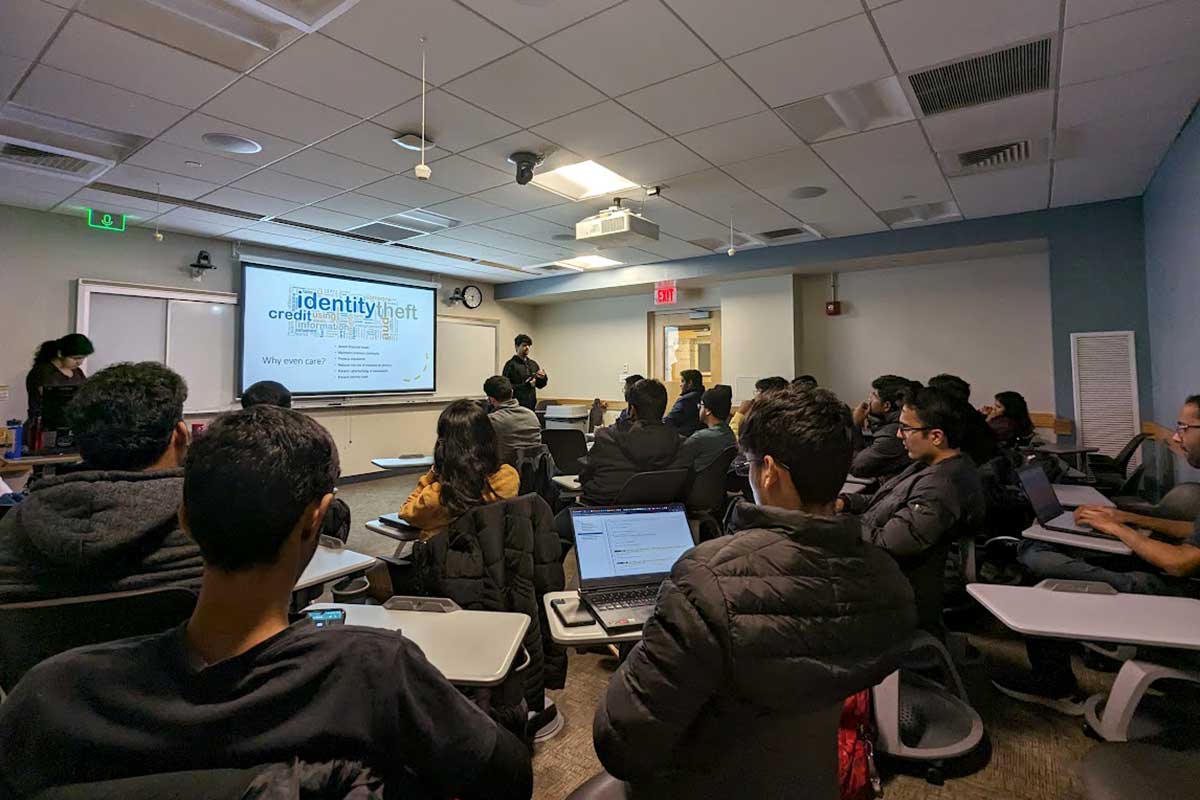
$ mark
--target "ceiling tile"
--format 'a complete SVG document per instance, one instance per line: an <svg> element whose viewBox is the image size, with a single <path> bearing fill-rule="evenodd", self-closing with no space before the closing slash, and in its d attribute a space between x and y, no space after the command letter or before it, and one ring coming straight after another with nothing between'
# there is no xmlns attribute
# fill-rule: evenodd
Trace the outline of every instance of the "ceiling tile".
<svg viewBox="0 0 1200 800"><path fill-rule="evenodd" d="M710 50L658 0L630 0L538 42L536 48L612 97L713 63L716 59ZM618 42L621 56L614 58L614 46Z"/></svg>
<svg viewBox="0 0 1200 800"><path fill-rule="evenodd" d="M523 127L529 127L603 100L604 96L536 51L525 48L467 76L458 79L445 86L448 91Z"/></svg>
<svg viewBox="0 0 1200 800"><path fill-rule="evenodd" d="M56 7L40 0L20 0L16 2L5 2L4 7L4 25L0 27L0 53L25 60L34 60L58 27L66 13L64 9Z"/></svg>
<svg viewBox="0 0 1200 800"><path fill-rule="evenodd" d="M231 234L230 238L246 242L258 243L283 247L300 248L304 241L293 236L285 236L265 231L256 227L249 227L236 230Z"/></svg>
<svg viewBox="0 0 1200 800"><path fill-rule="evenodd" d="M1048 163L948 179L962 215L968 219L1017 213L1045 208L1048 202L1050 178L1050 167Z"/></svg>
<svg viewBox="0 0 1200 800"><path fill-rule="evenodd" d="M595 158L661 139L664 134L613 101L607 101L596 106L573 113L536 127L534 132L587 158Z"/></svg>
<svg viewBox="0 0 1200 800"><path fill-rule="evenodd" d="M227 224L216 224L189 218L177 217L171 222L162 223L158 226L164 231L184 233L195 236L216 238L225 236L235 230ZM240 223L246 220L239 220Z"/></svg>
<svg viewBox="0 0 1200 800"><path fill-rule="evenodd" d="M1153 66L1120 75L1094 81L1062 87L1059 92L1058 126L1062 128L1073 127L1090 121L1121 114L1137 108L1161 106L1174 106L1184 109L1189 109L1200 95L1200 56Z"/></svg>
<svg viewBox="0 0 1200 800"><path fill-rule="evenodd" d="M310 147L272 165L272 169L292 175L345 189L349 189L389 177L386 171Z"/></svg>
<svg viewBox="0 0 1200 800"><path fill-rule="evenodd" d="M457 240L434 234L410 240L419 247L431 250L465 256L471 258L490 258L494 260L502 260L493 256L491 248L476 243Z"/></svg>
<svg viewBox="0 0 1200 800"><path fill-rule="evenodd" d="M962 149L1003 143L1014 139L1035 136L1044 137L1049 135L1053 122L1053 91L1047 91L1018 96L987 104L961 109L924 118L921 122L933 147L938 150Z"/></svg>
<svg viewBox="0 0 1200 800"><path fill-rule="evenodd" d="M426 135L442 153L456 153L517 131L518 127L441 90L436 90L427 94L425 99ZM373 118L373 122L383 126L396 133L410 132L419 134L421 129L421 100L419 97Z"/></svg>
<svg viewBox="0 0 1200 800"><path fill-rule="evenodd" d="M535 240L553 246L574 249L574 228L544 220L532 215L527 214L513 216L485 223L484 227Z"/></svg>
<svg viewBox="0 0 1200 800"><path fill-rule="evenodd" d="M1162 151L1155 152L1145 147L1131 150L1113 150L1097 157L1060 160L1055 162L1051 200L1051 205L1055 207L1140 195L1145 189L1163 155Z"/></svg>
<svg viewBox="0 0 1200 800"><path fill-rule="evenodd" d="M69 20L43 57L43 63L99 81L181 106L196 107L215 94L239 76L232 70L94 20L76 13Z"/></svg>
<svg viewBox="0 0 1200 800"><path fill-rule="evenodd" d="M427 39L427 75L430 84L439 85L521 47L519 41L466 8L443 0L405 0L401 9L394 0L361 0L354 7L324 27L322 33L416 76L421 75L421 55L420 36Z"/></svg>
<svg viewBox="0 0 1200 800"><path fill-rule="evenodd" d="M66 198L69 193L65 192L52 194L34 191L6 183L0 181L0 204L45 211L52 209Z"/></svg>
<svg viewBox="0 0 1200 800"><path fill-rule="evenodd" d="M305 207L290 211L282 215L284 219L337 230L346 230L370 222L365 218L351 215L316 207Z"/></svg>
<svg viewBox="0 0 1200 800"><path fill-rule="evenodd" d="M462 153L465 157L504 171L515 178L515 167L506 160L512 153L522 151L532 152L543 156L545 160L537 169L541 173L569 164L577 163L586 159L527 130L518 132L476 147Z"/></svg>
<svg viewBox="0 0 1200 800"><path fill-rule="evenodd" d="M776 229L795 225L795 219L751 190L747 189L731 177L720 170L713 169L675 179L664 193L666 198L686 208L727 224L731 216L736 229L751 232Z"/></svg>
<svg viewBox="0 0 1200 800"><path fill-rule="evenodd" d="M911 122L813 145L813 149L876 211L950 199L950 192L936 160L930 150L917 122Z"/></svg>
<svg viewBox="0 0 1200 800"><path fill-rule="evenodd" d="M766 106L723 64L718 63L702 69L637 91L620 98L621 103L670 134L680 134L764 110Z"/></svg>
<svg viewBox="0 0 1200 800"><path fill-rule="evenodd" d="M351 192L324 200L317 204L320 208L325 208L356 216L375 220L407 210L410 206L387 202L373 197Z"/></svg>
<svg viewBox="0 0 1200 800"><path fill-rule="evenodd" d="M157 203L152 199L149 200L121 195L88 188L77 193L71 197L71 203L86 207L97 207L129 214L133 214L141 218L151 217L172 210L176 206Z"/></svg>
<svg viewBox="0 0 1200 800"><path fill-rule="evenodd" d="M1056 138L1055 155L1058 160L1077 158L1095 158L1114 151L1141 149L1161 155L1175 138L1191 110L1188 106L1176 104L1134 109L1072 127L1060 127Z"/></svg>
<svg viewBox="0 0 1200 800"><path fill-rule="evenodd" d="M31 61L0 55L0 97L7 98L25 72L32 65Z"/></svg>
<svg viewBox="0 0 1200 800"><path fill-rule="evenodd" d="M588 200L569 203L533 211L531 215L537 218L560 225L573 230L576 223L587 217L592 216L608 208L611 203L611 198L597 198Z"/></svg>
<svg viewBox="0 0 1200 800"><path fill-rule="evenodd" d="M680 141L714 164L723 165L793 148L803 143L798 136L771 111L760 113L689 133L679 137Z"/></svg>
<svg viewBox="0 0 1200 800"><path fill-rule="evenodd" d="M802 186L818 186L828 189L841 185L841 181L831 169L806 145L801 145L787 151L726 165L723 170L754 190L773 189L785 189L789 191Z"/></svg>
<svg viewBox="0 0 1200 800"><path fill-rule="evenodd" d="M431 165L432 170L431 183L453 191L459 194L469 194L506 183L514 179L512 175L458 155L454 155L440 160Z"/></svg>
<svg viewBox="0 0 1200 800"><path fill-rule="evenodd" d="M1135 9L1154 4L1162 0L1067 0L1066 4L1065 23L1066 27L1070 27L1091 22Z"/></svg>
<svg viewBox="0 0 1200 800"><path fill-rule="evenodd" d="M286 237L294 239L313 239L323 235L320 231L315 231L293 227L272 222L261 222L253 225L246 229L238 230L233 238L249 238L249 235L260 234L268 234L273 236ZM298 243L290 246L295 247L304 247Z"/></svg>
<svg viewBox="0 0 1200 800"><path fill-rule="evenodd" d="M849 236L888 230L888 226L858 197L839 181L826 194L816 199L798 199L791 196L790 190L782 188L765 190L761 193L807 224L815 228L825 237Z"/></svg>
<svg viewBox="0 0 1200 800"><path fill-rule="evenodd" d="M286 156L300 149L301 144L247 127L197 113L193 113L161 135L162 140L198 151L261 166ZM263 148L257 153L228 153L216 150L204 142L203 135L210 132L232 134L248 138L258 143Z"/></svg>
<svg viewBox="0 0 1200 800"><path fill-rule="evenodd" d="M446 237L488 246L547 260L569 257L570 251L530 239L479 226L467 226L449 230L441 234Z"/></svg>
<svg viewBox="0 0 1200 800"><path fill-rule="evenodd" d="M866 15L859 15L731 59L728 63L772 106L778 106L869 82L892 74L893 70Z"/></svg>
<svg viewBox="0 0 1200 800"><path fill-rule="evenodd" d="M674 139L663 140L601 158L603 165L632 181L644 185L651 185L662 180L706 169L710 166L708 162L701 158Z"/></svg>
<svg viewBox="0 0 1200 800"><path fill-rule="evenodd" d="M390 173L397 173L411 170L421 159L418 153L397 146L393 142L394 133L371 122L362 122L349 130L332 137L316 145L320 150L335 153L344 157L380 168ZM427 160L446 153L435 150L427 152Z"/></svg>
<svg viewBox="0 0 1200 800"><path fill-rule="evenodd" d="M313 203L341 193L340 189L270 169L263 169L244 177L231 186L239 189L304 204Z"/></svg>
<svg viewBox="0 0 1200 800"><path fill-rule="evenodd" d="M1064 31L1060 82L1064 86L1128 72L1147 66L1196 55L1196 42L1200 40L1200 4L1192 0L1173 0Z"/></svg>
<svg viewBox="0 0 1200 800"><path fill-rule="evenodd" d="M511 183L475 194L474 197L504 208L519 212L527 212L562 205L565 199L532 184L521 186Z"/></svg>
<svg viewBox="0 0 1200 800"><path fill-rule="evenodd" d="M201 197L202 202L242 211L268 216L283 214L296 208L300 203L233 188L225 187Z"/></svg>
<svg viewBox="0 0 1200 800"><path fill-rule="evenodd" d="M134 207L120 201L126 199L119 196L98 192L87 194L80 192L68 197L53 212L86 219L90 209L102 210L107 213L124 214L126 218L126 226L135 225L155 216L155 211ZM157 213L164 213L175 208L174 205L159 208Z"/></svg>
<svg viewBox="0 0 1200 800"><path fill-rule="evenodd" d="M106 172L102 178L103 182L115 185L187 199L194 199L214 189L219 188L217 184L148 169L128 164L121 164Z"/></svg>
<svg viewBox="0 0 1200 800"><path fill-rule="evenodd" d="M403 176L394 176L384 180L359 189L359 193L402 205L407 209L418 207L424 207L455 198L456 193L434 185L428 182L423 182Z"/></svg>
<svg viewBox="0 0 1200 800"><path fill-rule="evenodd" d="M860 0L807 0L803 3L792 0L762 0L752 3L734 3L727 0L665 0L721 57L727 57L861 13L862 9Z"/></svg>
<svg viewBox="0 0 1200 800"><path fill-rule="evenodd" d="M717 238L728 235L728 221L718 222L703 216L679 205L666 198L652 198L640 211L645 217L660 225L661 232L685 241L707 238Z"/></svg>
<svg viewBox="0 0 1200 800"><path fill-rule="evenodd" d="M224 233L242 227L248 223L245 219L202 210L185 207L180 207L153 218L154 223L164 227L179 226L200 223Z"/></svg>
<svg viewBox="0 0 1200 800"><path fill-rule="evenodd" d="M318 141L354 124L357 120L352 116L251 78L243 78L201 108L204 113L308 144Z"/></svg>
<svg viewBox="0 0 1200 800"><path fill-rule="evenodd" d="M420 94L420 81L396 69L319 34L312 34L301 39L254 70L253 77L360 117L370 117Z"/></svg>
<svg viewBox="0 0 1200 800"><path fill-rule="evenodd" d="M13 189L35 195L53 196L60 200L74 194L82 188L82 184L52 176L12 168L5 166L0 166L0 184Z"/></svg>
<svg viewBox="0 0 1200 800"><path fill-rule="evenodd" d="M1060 3L1043 0L1005 0L1001 2L964 2L960 0L903 0L872 12L882 37L899 70L908 71L960 58L1058 31Z"/></svg>
<svg viewBox="0 0 1200 800"><path fill-rule="evenodd" d="M570 25L615 4L621 0L573 0L550 3L525 0L462 0L467 5L526 42L532 42Z"/></svg>
<svg viewBox="0 0 1200 800"><path fill-rule="evenodd" d="M456 199L426 207L425 210L457 220L462 223L469 224L510 216L512 211L478 199L474 197L461 197Z"/></svg>
<svg viewBox="0 0 1200 800"><path fill-rule="evenodd" d="M257 168L255 165L180 146L161 140L155 140L134 153L125 163L206 181L220 185L236 180ZM189 161L201 166L187 166Z"/></svg>
<svg viewBox="0 0 1200 800"><path fill-rule="evenodd" d="M15 96L14 102L50 114L104 128L152 138L187 114L187 109L42 65L32 71Z"/></svg>

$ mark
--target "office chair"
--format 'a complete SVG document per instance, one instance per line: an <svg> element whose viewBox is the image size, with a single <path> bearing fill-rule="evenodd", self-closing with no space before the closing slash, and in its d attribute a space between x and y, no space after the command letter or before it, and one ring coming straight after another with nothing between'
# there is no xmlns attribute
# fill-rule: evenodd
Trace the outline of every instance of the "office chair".
<svg viewBox="0 0 1200 800"><path fill-rule="evenodd" d="M613 501L613 505L648 505L681 502L687 497L688 488L691 471L687 469L673 469L638 473L630 477L623 486Z"/></svg>
<svg viewBox="0 0 1200 800"><path fill-rule="evenodd" d="M542 434L542 442L548 447L559 474L575 475L579 474L581 467L578 459L585 457L588 452L585 435L582 431L575 429L543 429Z"/></svg>
<svg viewBox="0 0 1200 800"><path fill-rule="evenodd" d="M727 448L705 469L695 473L685 502L689 516L694 517L701 525L701 541L720 534L721 523L728 500L726 485L729 468L738 451L736 445ZM704 536L705 532L712 533L712 536Z"/></svg>
<svg viewBox="0 0 1200 800"><path fill-rule="evenodd" d="M161 632L184 621L192 614L197 598L195 592L183 587L162 587L152 589L0 605L0 689L8 693L26 672L40 662L69 649L124 638Z"/></svg>
<svg viewBox="0 0 1200 800"><path fill-rule="evenodd" d="M1091 469L1099 478L1101 472L1117 475L1122 482L1125 478L1128 466L1138 448L1149 436L1144 433L1138 433L1130 439L1113 458L1102 454L1093 454L1089 456L1088 462Z"/></svg>

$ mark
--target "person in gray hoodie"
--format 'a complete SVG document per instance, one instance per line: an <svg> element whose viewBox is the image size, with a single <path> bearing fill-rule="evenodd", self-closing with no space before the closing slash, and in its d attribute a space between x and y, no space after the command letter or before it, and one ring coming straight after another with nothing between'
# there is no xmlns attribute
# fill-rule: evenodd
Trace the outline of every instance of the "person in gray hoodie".
<svg viewBox="0 0 1200 800"><path fill-rule="evenodd" d="M98 372L79 391L67 411L83 460L82 469L39 481L31 487L29 497L0 521L0 604L177 585L198 588L204 566L198 548L179 527L178 512L182 499L182 464L189 442L189 431L182 418L187 389L184 378L158 362L116 364Z"/></svg>

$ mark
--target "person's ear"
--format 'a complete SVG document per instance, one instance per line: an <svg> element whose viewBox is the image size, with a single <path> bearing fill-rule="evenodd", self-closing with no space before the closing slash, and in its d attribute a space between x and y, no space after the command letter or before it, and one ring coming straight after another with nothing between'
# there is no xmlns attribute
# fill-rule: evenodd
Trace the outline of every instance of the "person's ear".
<svg viewBox="0 0 1200 800"><path fill-rule="evenodd" d="M176 424L172 434L172 447L179 449L184 449L191 444L191 435L189 426L184 420L180 420Z"/></svg>
<svg viewBox="0 0 1200 800"><path fill-rule="evenodd" d="M333 499L333 494L329 493L322 496L320 500L312 502L305 510L303 517L305 523L301 532L301 538L305 541L319 536L323 520Z"/></svg>

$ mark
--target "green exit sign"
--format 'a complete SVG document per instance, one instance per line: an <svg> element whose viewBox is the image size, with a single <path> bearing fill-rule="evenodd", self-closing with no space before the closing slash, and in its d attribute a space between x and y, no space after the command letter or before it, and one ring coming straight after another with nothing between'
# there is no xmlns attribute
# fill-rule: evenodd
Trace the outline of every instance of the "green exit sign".
<svg viewBox="0 0 1200 800"><path fill-rule="evenodd" d="M96 209L88 208L88 226L94 228L116 232L123 232L126 228L126 220L125 215Z"/></svg>

